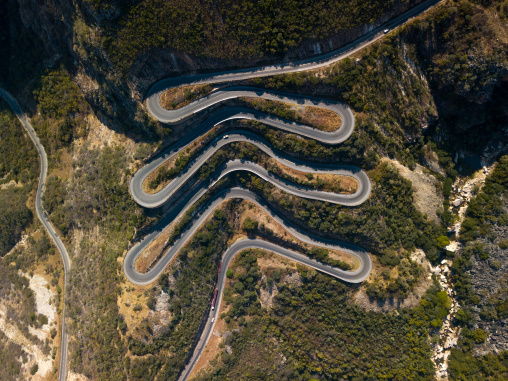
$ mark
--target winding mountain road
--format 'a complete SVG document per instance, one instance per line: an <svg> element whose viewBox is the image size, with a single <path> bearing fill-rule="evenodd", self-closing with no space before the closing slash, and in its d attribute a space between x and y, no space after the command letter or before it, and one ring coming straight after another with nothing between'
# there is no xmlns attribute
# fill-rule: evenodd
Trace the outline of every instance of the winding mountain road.
<svg viewBox="0 0 508 381"><path fill-rule="evenodd" d="M345 271L311 259L299 253L259 239L244 239L237 241L227 249L222 259L223 263L217 284L219 307L222 297L227 267L236 254L245 249L256 248L267 250L315 269L347 282L359 283L365 280L370 273L372 266L369 254L359 247L345 243L312 237L294 226L257 195L248 189L236 187L221 192L209 200L183 233L178 237L151 269L144 273L138 272L135 267L136 260L143 252L168 226L171 222L179 219L211 188L227 174L236 171L249 171L287 192L300 197L355 207L368 199L371 191L371 184L366 173L358 167L350 166L312 164L295 159L273 148L261 137L249 131L236 130L217 136L188 164L184 170L157 193L149 194L144 191L143 184L149 174L156 170L166 161L178 155L200 136L222 122L233 119L248 119L257 121L285 131L330 144L337 144L347 139L354 131L354 117L350 109L339 102L305 97L298 95L244 87L235 87L228 90L220 90L177 110L159 110L160 115L164 114L164 121L179 121L204 108L227 99L243 96L256 97L327 109L340 115L342 123L338 129L332 132L324 132L309 126L280 119L261 112L240 108L230 108L219 112L191 130L185 137L166 149L134 174L130 183L130 191L135 201L146 208L155 208L165 204L169 205L165 218L146 236L128 252L124 260L124 272L132 283L142 285L149 284L156 279L220 204L228 199L239 198L255 203L298 240L312 245L344 252L356 257L360 266L354 271ZM331 174L354 177L358 184L358 190L352 194L339 194L309 189L293 183L274 175L258 164L245 160L230 160L215 171L208 183L195 183L184 200L179 202L171 201L175 195L218 150L227 145L236 142L246 142L252 144L280 163L292 169L311 174ZM200 356L213 329L213 318L220 312L218 307L215 311L211 310L194 353L180 377L181 381L187 379Z"/></svg>
<svg viewBox="0 0 508 381"><path fill-rule="evenodd" d="M0 88L0 95L9 105L23 126L35 145L40 157L40 173L38 187L37 187L35 204L36 214L56 246L62 258L64 266L64 292L67 287L67 281L71 265L70 258L65 247L48 218L42 204L42 199L45 187L48 165L47 156L44 147L41 143L29 121L16 100L11 94ZM61 353L60 358L58 381L65 381L67 373L68 338L65 323L65 300L63 300L62 315Z"/></svg>
<svg viewBox="0 0 508 381"><path fill-rule="evenodd" d="M210 74L200 74L164 79L155 83L146 95L147 108L154 117L163 123L176 123L191 115L226 99L248 96L295 103L331 109L341 115L344 125L335 133L325 133L309 127L285 121L248 109L229 109L217 114L191 132L188 136L144 167L132 179L130 188L135 201L146 207L158 207L165 203L171 203L171 197L211 155L226 144L239 141L249 142L280 162L292 168L310 173L331 173L353 176L359 183L359 190L354 195L341 195L304 189L274 176L256 163L235 160L228 163L214 173L214 181L207 186L192 187L188 197L171 205L165 217L154 229L129 251L124 261L124 270L128 279L137 284L146 284L155 280L182 246L189 240L210 214L220 203L232 198L242 198L256 203L299 240L322 247L341 250L357 257L361 265L357 271L343 271L310 259L301 254L261 240L246 239L237 241L226 250L218 279L218 300L216 305L220 306L227 267L238 252L250 248L264 249L301 263L348 282L356 283L364 280L371 271L370 255L358 247L343 243L321 240L305 234L286 221L254 193L243 188L234 188L221 192L210 200L188 228L150 271L144 274L138 273L134 267L135 260L148 245L176 218L182 215L193 205L225 174L239 170L250 171L286 191L299 196L353 206L362 203L370 195L370 183L365 172L353 167L311 165L296 161L273 149L261 138L245 131L235 131L226 139L217 139L191 163L185 171L156 195L148 195L142 191L142 184L147 175L171 157L178 153L205 131L224 121L234 119L250 119L329 144L337 144L348 138L354 129L354 116L347 107L330 101L243 87L221 90L177 110L169 111L162 108L159 101L161 93L169 88L187 85L228 83L247 79L315 69L326 66L349 56L382 37L382 29L391 29L399 26L430 8L442 0L427 0L341 49L319 56L296 62ZM47 217L42 205L42 201L48 166L46 153L35 132L16 100L5 90L0 89L0 96L10 105L37 148L40 157L41 169L35 204L36 214L60 252L64 266L65 291L71 265L70 259L66 249ZM212 317L218 315L218 309L211 312L190 360L181 374L180 380L187 379L204 349L213 329ZM65 323L65 301L62 312L61 352L58 381L65 381L67 372L68 340Z"/></svg>
<svg viewBox="0 0 508 381"><path fill-rule="evenodd" d="M368 253L354 245L312 237L290 223L261 198L249 190L238 187L225 190L208 200L186 229L163 254L156 264L147 273L140 273L135 268L136 259L172 222L181 217L212 187L226 174L236 171L249 171L283 190L296 196L350 206L359 205L370 196L371 185L366 173L357 167L310 164L296 160L276 150L262 138L248 131L235 130L217 137L188 164L186 169L155 194L147 194L143 189L143 183L150 174L165 162L186 149L192 142L218 124L235 119L250 119L273 127L327 144L339 144L348 138L354 130L354 115L347 106L334 101L243 86L230 87L216 91L176 110L165 110L160 103L161 94L168 89L188 85L230 83L247 79L316 69L331 64L349 56L384 36L383 29L396 28L440 1L433 0L422 3L343 48L333 52L299 62L207 74L198 74L160 80L151 87L146 95L146 104L149 112L162 123L177 123L202 110L229 99L241 97L253 97L327 109L340 115L343 124L335 132L326 132L301 124L280 119L254 110L236 107L219 111L198 126L194 127L185 137L154 158L131 178L130 192L137 203L148 209L168 205L165 216L153 230L129 250L124 260L124 273L132 283L141 285L153 282L220 204L228 199L239 198L249 200L260 207L291 234L300 241L321 247L343 251L356 257L360 263L356 271L344 271L313 260L299 253L259 239L241 239L233 243L224 253L217 283L218 297L215 310L211 310L192 354L180 375L180 380L185 380L190 376L210 337L219 311L226 278L226 270L236 254L245 249L254 248L266 250L295 261L347 282L360 283L366 279L373 267ZM247 142L254 145L272 158L292 169L308 173L324 173L351 176L358 182L358 189L353 195L337 194L307 189L277 177L256 163L243 160L231 160L214 172L209 183L197 183L192 186L182 201L172 201L173 197L208 160L221 148L235 142Z"/></svg>

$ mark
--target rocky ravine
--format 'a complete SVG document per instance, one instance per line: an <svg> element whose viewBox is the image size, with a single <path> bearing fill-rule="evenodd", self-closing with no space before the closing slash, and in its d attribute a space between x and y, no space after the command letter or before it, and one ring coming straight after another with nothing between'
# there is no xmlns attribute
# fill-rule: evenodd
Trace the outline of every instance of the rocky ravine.
<svg viewBox="0 0 508 381"><path fill-rule="evenodd" d="M450 267L453 262L445 259L437 266L432 269L433 273L435 274L441 287L447 294L451 300L451 307L449 313L445 318L439 332L439 340L433 347L433 353L431 358L435 365L436 369L436 380L448 380L448 360L451 348L457 345L460 332L460 328L452 325L455 314L460 308L455 292L451 283L451 272ZM449 228L449 232L454 234L457 239L471 198L475 196L478 191L484 185L486 177L491 173L493 166L489 167L485 167L479 171L471 178L465 180L460 177L453 185L453 194L451 198L451 204L454 208L454 213L457 217L456 222ZM455 252L462 249L462 244L458 241L452 241L445 249L451 252Z"/></svg>

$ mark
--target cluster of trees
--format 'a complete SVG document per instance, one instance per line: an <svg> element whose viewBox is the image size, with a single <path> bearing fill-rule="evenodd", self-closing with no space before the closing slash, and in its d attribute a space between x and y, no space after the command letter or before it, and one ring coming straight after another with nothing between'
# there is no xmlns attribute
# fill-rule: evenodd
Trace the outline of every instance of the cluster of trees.
<svg viewBox="0 0 508 381"><path fill-rule="evenodd" d="M0 184L5 184L14 181L22 186L8 186L4 189L0 189L0 256L5 255L19 240L24 230L33 220L33 213L27 206L28 195L33 189L36 183L38 171L38 157L34 146L28 135L24 134L24 129L3 99L0 102Z"/></svg>
<svg viewBox="0 0 508 381"><path fill-rule="evenodd" d="M131 353L137 356L152 355L130 361L130 375L135 379L153 378L157 375L163 379L175 379L184 365L189 351L196 337L199 337L199 328L208 310L215 286L217 274L217 269L221 254L226 249L227 241L231 233L227 211L217 210L214 214L213 219L202 228L192 239L189 245L183 249L178 258L178 264L172 268L175 281L173 285L169 286L166 275L160 278L157 292L163 289L171 295L170 310L173 319L155 338L148 331L137 333L138 338L128 337L128 347ZM172 356L166 356L162 352L170 352Z"/></svg>
<svg viewBox="0 0 508 381"><path fill-rule="evenodd" d="M400 260L394 253L403 249L409 252L416 247L422 248L430 260L437 260L439 253L439 243L437 239L443 232L442 228L424 217L415 207L413 203L411 183L400 176L394 167L385 162L369 173L370 178L374 182L371 198L359 207L350 208L312 200L300 199L288 194L277 195L273 185L251 175L244 175L242 182L276 206L282 214L311 231L361 245L380 257L380 261L391 266L399 265ZM399 293L403 294L412 288L418 278L418 269L408 270L407 279L390 285L390 294Z"/></svg>
<svg viewBox="0 0 508 381"><path fill-rule="evenodd" d="M466 214L466 218L462 225L460 235L462 242L469 242L481 236L488 236L492 225L498 223L502 225L506 225L508 221L506 221L506 214L503 209L503 198L507 196L506 190L508 186L508 156L501 157L492 174L487 178L483 189L470 203Z"/></svg>
<svg viewBox="0 0 508 381"><path fill-rule="evenodd" d="M66 236L71 225L70 218L64 205L65 200L67 196L67 191L65 181L56 176L52 176L47 179L44 196L44 207L46 211L51 217L51 221L57 229L58 228Z"/></svg>
<svg viewBox="0 0 508 381"><path fill-rule="evenodd" d="M508 318L508 304L506 300L508 290L502 278L491 282L500 282L497 291L487 296L474 289L469 271L473 266L474 261L489 261L489 265L495 269L499 269L501 264L489 259L491 243L498 237L491 232L494 226L502 227L508 225L508 219L506 211L506 204L508 180L508 156L502 156L498 162L493 172L487 178L484 186L477 196L471 200L462 227L460 238L465 244L464 249L455 257L452 265L454 288L462 308L455 316L456 323L463 327L458 348L452 350L449 362L450 378L455 379L505 379L508 374L508 353L491 354L477 357L473 356L474 345L484 342L488 333L480 329L471 330L478 324L477 319L492 321ZM499 247L503 250L503 241L499 241ZM473 310L480 310L477 316Z"/></svg>
<svg viewBox="0 0 508 381"><path fill-rule="evenodd" d="M86 136L86 124L84 117L90 108L77 85L63 69L49 71L40 77L40 83L33 93L35 97L40 115L36 115L33 119L33 125L46 150L52 153L58 149L69 145L73 139Z"/></svg>
<svg viewBox="0 0 508 381"><path fill-rule="evenodd" d="M49 184L52 197L65 199L64 203L56 206L51 217L58 216L61 210L68 220L64 220L66 237L70 237L76 227L82 231L83 235L76 246L72 246L70 252L73 264L66 297L68 315L72 320L71 331L73 335L79 335L80 339L70 345L70 356L73 368L93 379L125 379L124 359L127 349L120 333L126 324L118 312L117 300L121 291L122 271L117 258L123 255L136 229L144 225L147 220L140 207L136 205L129 194L127 178L130 161L123 149L115 147L92 148L84 144L77 153L73 165L74 171L71 179L65 187L55 177ZM55 207L50 203L49 208Z"/></svg>
<svg viewBox="0 0 508 381"><path fill-rule="evenodd" d="M0 183L6 183L12 180L26 184L30 183L37 178L38 172L38 156L33 143L16 117L4 100L0 98L0 140L2 144L0 144Z"/></svg>
<svg viewBox="0 0 508 381"><path fill-rule="evenodd" d="M3 365L0 370L0 379L19 379L21 375L22 370L22 366L28 361L28 357L26 352L24 352L21 346L12 342L4 333L3 331L0 331L0 346L2 347L2 351L0 351L0 360Z"/></svg>
<svg viewBox="0 0 508 381"><path fill-rule="evenodd" d="M328 1L310 1L283 0L275 5L272 1L232 0L209 1L205 2L195 0L183 2L173 1L149 0L118 6L116 2L101 0L88 0L97 9L109 9L113 5L120 10L120 14L104 33L103 42L110 56L118 67L126 72L136 56L154 47L168 47L198 55L230 59L269 56L279 56L290 49L299 46L305 39L320 39L340 33L347 38L351 38L353 28L372 23L388 12L398 12L408 4L401 6L398 2L374 0L369 2L336 0Z"/></svg>
<svg viewBox="0 0 508 381"><path fill-rule="evenodd" d="M170 180L179 173L181 173L189 163L193 155L188 155L183 152L181 152L179 156L175 161L172 167L169 170L166 166L162 166L158 169L156 177L149 182L149 188L153 189L157 189L160 184L166 182Z"/></svg>
<svg viewBox="0 0 508 381"><path fill-rule="evenodd" d="M325 97L332 97L347 104L357 112L357 122L355 131L352 136L338 147L330 147L327 151L344 152L344 160L359 163L364 161L376 163L372 159L377 152L396 158L402 163L410 167L420 161L424 142L420 140L424 127L435 120L436 114L430 93L424 80L417 74L411 74L413 70L405 57L400 52L398 39L388 38L381 44L377 44L365 49L360 60L346 59L326 69L324 76L318 77L309 71L254 80L255 84L279 90L302 92ZM279 142L291 149L298 142Z"/></svg>
<svg viewBox="0 0 508 381"><path fill-rule="evenodd" d="M2 256L9 252L20 239L22 234L27 226L33 221L33 213L27 206L27 187L20 188L10 188L0 190L0 256Z"/></svg>
<svg viewBox="0 0 508 381"><path fill-rule="evenodd" d="M290 285L283 281L288 270L269 269L261 271L257 263L258 251L250 250L239 255L231 267L230 285L225 291L225 299L231 310L222 314L232 334L226 337L225 342L232 349L221 351L221 363L213 370L197 379L201 380L241 379L246 373L257 379L274 380L294 380L356 378L379 378L396 379L411 378L433 380L434 369L430 359L428 337L440 319L446 315L450 307L450 299L435 283L425 294L419 307L411 310L405 309L396 314L386 314L368 313L349 302L347 285L303 267L291 271L299 271L302 285ZM266 310L260 309L259 287L270 287L269 280L277 285L278 293L274 298L273 308Z"/></svg>
<svg viewBox="0 0 508 381"><path fill-rule="evenodd" d="M177 88L173 88L165 91L161 96L160 100L163 108L167 109L172 110L183 107L188 104L195 100L200 98L212 92L213 89L211 85L206 84L204 85L186 86Z"/></svg>
<svg viewBox="0 0 508 381"><path fill-rule="evenodd" d="M504 380L508 378L508 352L502 352L499 354L489 354L481 356L473 356L471 352L460 350L462 349L452 348L448 362L450 379L455 380Z"/></svg>

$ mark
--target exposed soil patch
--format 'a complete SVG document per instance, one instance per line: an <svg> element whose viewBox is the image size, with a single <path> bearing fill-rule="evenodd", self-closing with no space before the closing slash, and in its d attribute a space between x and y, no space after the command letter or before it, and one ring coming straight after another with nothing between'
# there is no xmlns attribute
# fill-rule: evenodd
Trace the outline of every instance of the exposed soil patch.
<svg viewBox="0 0 508 381"><path fill-rule="evenodd" d="M423 267L425 272L413 289L405 298L398 298L394 297L381 300L370 298L367 294L364 286L353 296L354 303L368 311L372 311L380 313L387 313L402 308L412 308L419 305L421 298L433 283L431 275L432 267L426 258L425 253L420 249L416 249L410 256L411 261L415 262ZM369 281L380 276L380 274L384 267L379 264L378 259L372 256L373 264L372 271L368 279ZM395 278L399 275L396 267L390 271L390 277Z"/></svg>
<svg viewBox="0 0 508 381"><path fill-rule="evenodd" d="M438 180L432 175L425 168L418 164L414 170L411 170L395 160L389 160L398 170L401 175L412 183L414 192L414 203L416 208L422 213L427 215L432 220L438 224L441 218L437 215L437 211L442 208L444 200L442 194L437 188Z"/></svg>
<svg viewBox="0 0 508 381"><path fill-rule="evenodd" d="M220 356L221 350L220 345L224 342L224 338L231 333L227 331L227 325L225 321L219 317L223 313L227 313L230 307L226 305L223 298L219 307L213 332L206 346L206 348L203 352L189 377L190 381L203 372L209 372L218 365L217 362L220 361ZM226 279L225 289L229 286L229 281Z"/></svg>
<svg viewBox="0 0 508 381"><path fill-rule="evenodd" d="M3 306L0 306L0 330L14 343L21 346L25 352L29 355L29 361L23 365L28 376L28 370L37 363L38 368L34 378L36 380L41 380L53 369L53 361L49 355L45 355L39 347L33 343L19 331L17 327L7 322Z"/></svg>

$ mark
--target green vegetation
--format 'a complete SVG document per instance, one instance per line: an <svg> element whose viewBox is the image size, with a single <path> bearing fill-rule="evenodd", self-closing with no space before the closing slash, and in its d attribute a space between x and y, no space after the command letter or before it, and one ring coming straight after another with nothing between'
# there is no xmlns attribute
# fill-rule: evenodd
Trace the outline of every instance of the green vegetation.
<svg viewBox="0 0 508 381"><path fill-rule="evenodd" d="M51 217L51 221L54 225L57 228L65 235L67 235L70 224L70 218L64 205L64 202L67 196L67 190L64 181L58 177L52 176L47 178L44 196L44 206L45 210Z"/></svg>
<svg viewBox="0 0 508 381"><path fill-rule="evenodd" d="M485 342L488 333L481 329L472 330L478 323L487 322L495 323L508 317L508 289L506 285L506 273L501 273L493 278L491 287L495 287L495 291L488 292L484 283L473 288L472 277L468 271L473 268L474 261L479 262L487 261L492 269L497 270L501 268L502 263L489 258L493 248L493 242L497 237L493 229L500 229L508 224L506 217L508 174L508 156L501 157L492 173L488 176L482 189L470 202L459 238L465 243L465 247L459 255L455 258L452 266L454 287L462 308L456 315L456 323L463 327L458 348L452 350L449 362L450 375L452 380L470 379L475 380L498 380L505 379L508 375L508 352L475 357L473 353L474 346ZM503 251L504 241L500 240L499 247ZM476 315L474 310L479 311Z"/></svg>
<svg viewBox="0 0 508 381"><path fill-rule="evenodd" d="M423 248L430 260L436 260L439 252L436 238L442 233L441 228L426 219L413 205L411 183L401 177L393 166L385 162L369 173L373 186L371 200L357 207L351 208L310 200L300 199L288 194L276 193L273 185L251 175L242 176L239 181L274 204L280 212L306 229L322 235L329 236L366 247L372 253L379 256L382 264L394 267L400 263L402 251L409 252L416 247ZM408 265L405 277L400 277L386 287L379 285L375 288L370 288L372 296L383 298L394 294L405 295L417 282L421 271L418 266Z"/></svg>
<svg viewBox="0 0 508 381"><path fill-rule="evenodd" d="M224 344L230 348L227 353L223 345L220 355L221 360L212 372L197 379L201 380L246 379L246 377L267 380L353 379L368 379L375 378L432 380L434 373L427 336L434 325L435 320L445 316L449 308L449 298L436 285L432 286L424 296L419 307L411 310L405 309L393 314L368 313L351 303L348 296L349 286L307 268L299 267L297 271L302 281L302 285L292 285L285 281L287 274L296 270L280 270L268 269L262 274L256 260L260 256L268 256L252 249L240 254L231 267L234 273L230 286L225 291L225 300L230 306L229 311L221 315L229 325ZM259 288L278 288L273 308L266 310L259 308Z"/></svg>
<svg viewBox="0 0 508 381"><path fill-rule="evenodd" d="M28 361L28 357L26 353L22 350L21 346L15 344L0 330L0 345L2 349L0 352L0 359L2 366L0 369L0 378L6 380L11 379L15 379L19 378L21 372L22 362L26 363ZM23 361L21 362L19 361L20 359Z"/></svg>
<svg viewBox="0 0 508 381"><path fill-rule="evenodd" d="M276 3L266 0L261 1L243 0L221 0L213 2L201 2L197 0L180 1L142 0L133 5L127 4L115 7L121 9L121 14L109 27L103 38L103 43L114 63L125 73L137 56L153 47L169 48L202 56L231 59L278 56L290 49L298 46L306 39L322 39L341 32L350 39L350 30L355 27L374 22L383 14L394 10L397 2L376 0L364 1L324 0L312 1L283 0ZM104 0L89 0L97 10L113 8L115 2Z"/></svg>
<svg viewBox="0 0 508 381"><path fill-rule="evenodd" d="M62 200L66 192L68 202L64 203L63 208L50 202L49 206L57 216L61 215L63 219L56 219L58 226L62 226L62 231L68 231L70 227L81 226L91 227L97 224L111 231L123 232L127 238L133 234L135 228L141 226L145 221L145 217L130 196L125 176L129 174L127 167L129 161L124 151L119 147L105 147L101 150L97 149L91 149L83 145L78 154L78 159L72 163L74 169L70 187L66 190L57 179L50 179L50 191L56 190L50 195L60 194Z"/></svg>
<svg viewBox="0 0 508 381"><path fill-rule="evenodd" d="M33 215L31 210L27 206L27 196L26 192L28 189L22 188L22 189L10 187L0 191L0 256L4 255L20 240L21 236L25 229L33 220Z"/></svg>
<svg viewBox="0 0 508 381"><path fill-rule="evenodd" d="M507 380L508 376L508 352L503 352L499 355L491 354L476 357L469 353L465 353L459 349L452 349L451 355L449 359L450 380L471 380L478 381L482 380L497 381Z"/></svg>
<svg viewBox="0 0 508 381"><path fill-rule="evenodd" d="M195 235L190 244L179 254L179 265L171 269L177 282L167 290L171 296L170 309L172 320L157 337L151 337L148 333L149 327L135 332L137 337L150 337L149 342L132 337L128 337L128 347L132 354L138 356L153 354L144 358L138 358L131 361L130 375L135 379L153 378L156 374L161 379L175 379L184 363L191 345L195 338L196 333L207 310L213 293L220 254L226 249L226 243L231 231L226 213L217 209L212 220L208 223ZM171 357L166 356L163 352L171 352Z"/></svg>
<svg viewBox="0 0 508 381"><path fill-rule="evenodd" d="M54 153L58 149L69 145L75 138L86 136L86 127L84 118L90 108L77 85L63 69L58 70L49 71L41 77L40 84L34 93L40 115L35 116L33 120L34 127L48 154Z"/></svg>
<svg viewBox="0 0 508 381"><path fill-rule="evenodd" d="M38 364L34 364L30 369L30 373L31 375L35 375L37 373L38 369Z"/></svg>
<svg viewBox="0 0 508 381"><path fill-rule="evenodd" d="M247 231L247 232L251 232L258 228L258 223L257 221L252 219L249 217L248 217L244 220L243 225L243 229Z"/></svg>
<svg viewBox="0 0 508 381"><path fill-rule="evenodd" d="M0 190L0 256L5 255L19 240L23 232L33 220L33 215L27 204L28 198L36 183L38 172L38 157L34 145L13 113L4 101L0 99L0 182L5 188ZM18 183L7 185L12 181Z"/></svg>
<svg viewBox="0 0 508 381"><path fill-rule="evenodd" d="M466 218L462 225L460 234L462 242L469 242L481 236L488 236L492 225L498 223L498 218L505 214L502 207L504 198L508 196L507 190L508 186L508 156L504 156L499 161L492 174L487 178L483 189L470 203L466 214ZM500 222L504 222L503 217Z"/></svg>
<svg viewBox="0 0 508 381"><path fill-rule="evenodd" d="M0 141L2 144L0 146L0 184L5 184L12 180L24 184L29 184L38 178L38 157L37 152L30 138L25 132L23 127L4 100L0 98Z"/></svg>
<svg viewBox="0 0 508 381"><path fill-rule="evenodd" d="M372 199L356 209L299 199L273 192L271 186L254 177L239 175L234 180L253 189L297 224L318 234L364 245L377 256L385 271L367 288L370 297L406 296L421 276L421 268L408 258L415 247L423 248L431 261L447 243L443 228L430 223L414 206L412 188L389 163L379 161L387 155L412 168L434 150L438 155L447 179L442 187L446 198L449 194L454 167L444 144L432 145L431 136L423 137L424 127L434 127L443 94L481 92L494 81L504 57L495 47L477 37L491 38L484 14L470 1L451 1L364 52L318 73L302 73L253 81L254 83L282 90L291 90L345 101L357 112L357 128L351 138L335 148L253 123L243 123L268 139L277 148L294 156L322 162L353 164L368 170L374 182ZM45 72L34 93L40 115L34 115L34 124L53 161L60 150L75 150L71 180L49 177L45 202L53 222L64 234L74 260L68 297L71 334L79 339L71 343L71 369L94 379L175 379L194 341L214 290L217 263L231 233L232 212L227 205L192 240L171 270L171 283L167 275L147 291L149 309L162 289L170 295L171 322L155 332L147 321L127 333L126 317L119 315L117 303L123 279L119 261L133 235L152 220L133 202L128 191L130 151L114 147L96 149L84 144L81 150L70 142L86 135L86 114L91 112L80 91L63 69ZM351 303L352 287L305 269L299 271L303 284L295 287L284 282L284 269L268 273L265 282L252 252L240 256L235 268L227 270L232 287L227 289L231 310L225 316L232 329L241 327L226 340L233 354L221 354L223 362L207 379L244 378L297 380L346 378L432 379L433 367L429 360L428 334L439 326L450 305L446 294L434 285L424 297L419 307L390 314L367 313ZM154 47L171 47L191 54L224 58L272 57L281 55L307 38L321 38L375 20L395 2L285 1L175 1L145 0L117 5L113 1L89 0L103 16L114 17L116 5L121 12L102 34L102 43L114 63L125 75L138 55ZM506 372L505 357L473 358L469 352L454 351L451 361L452 377L470 379L475 376L470 370ZM463 259L457 257L454 272L462 300L468 297L466 265L474 255L478 260L491 261L489 249L471 242ZM507 224L506 218L497 213L493 193L469 218L477 225L468 231L483 234L489 223ZM18 269L55 253L46 237L30 243L29 256L16 251L9 258ZM203 181L221 164L222 161L236 155L257 161L263 160L257 151L239 145L216 155L199 173ZM277 286L279 292L270 311L259 310L259 289ZM23 211L27 198L12 187L0 203ZM36 175L36 167L22 167L37 161L21 160L20 174L12 172L9 179L29 183ZM498 298L486 316L508 317L507 297ZM1 210L2 225L29 224L29 215L9 216ZM473 344L485 341L487 332L465 328L463 337ZM0 175L7 174L15 157L10 151L2 151ZM140 110L135 120L150 132L159 128ZM13 379L17 368L14 362L6 360L0 378ZM252 220L243 227L251 233L269 234ZM100 95L119 96L113 86L101 83ZM467 307L456 315L467 326L469 317ZM326 261L327 252L315 250L308 255ZM469 59L472 46L486 55ZM142 303L133 303L133 314L146 310ZM178 172L189 162L183 156L175 167ZM122 111L106 110L123 121ZM493 51L483 52L481 45L493 46ZM8 346L17 359L19 348ZM161 173L162 180L177 173ZM459 369L465 360L471 369ZM505 12L506 2L500 3L499 10ZM399 275L392 280L390 268ZM446 129L445 116L439 128ZM179 229L191 218L189 213ZM30 318L35 325L43 320ZM16 235L24 229L16 226ZM29 61L19 61L26 68Z"/></svg>
<svg viewBox="0 0 508 381"><path fill-rule="evenodd" d="M73 265L66 294L68 316L73 320L70 328L73 335L80 335L80 340L70 343L71 368L93 379L120 379L124 377L124 356L127 351L118 328L123 320L118 313L117 298L120 292L119 285L122 279L118 258L122 255L134 233L134 229L145 223L145 217L130 196L125 177L129 161L123 149L106 146L101 149L88 147L84 144L77 153L76 159L73 163L74 169L63 205L63 214L68 216L67 239L78 228L85 233L77 246L70 251Z"/></svg>

